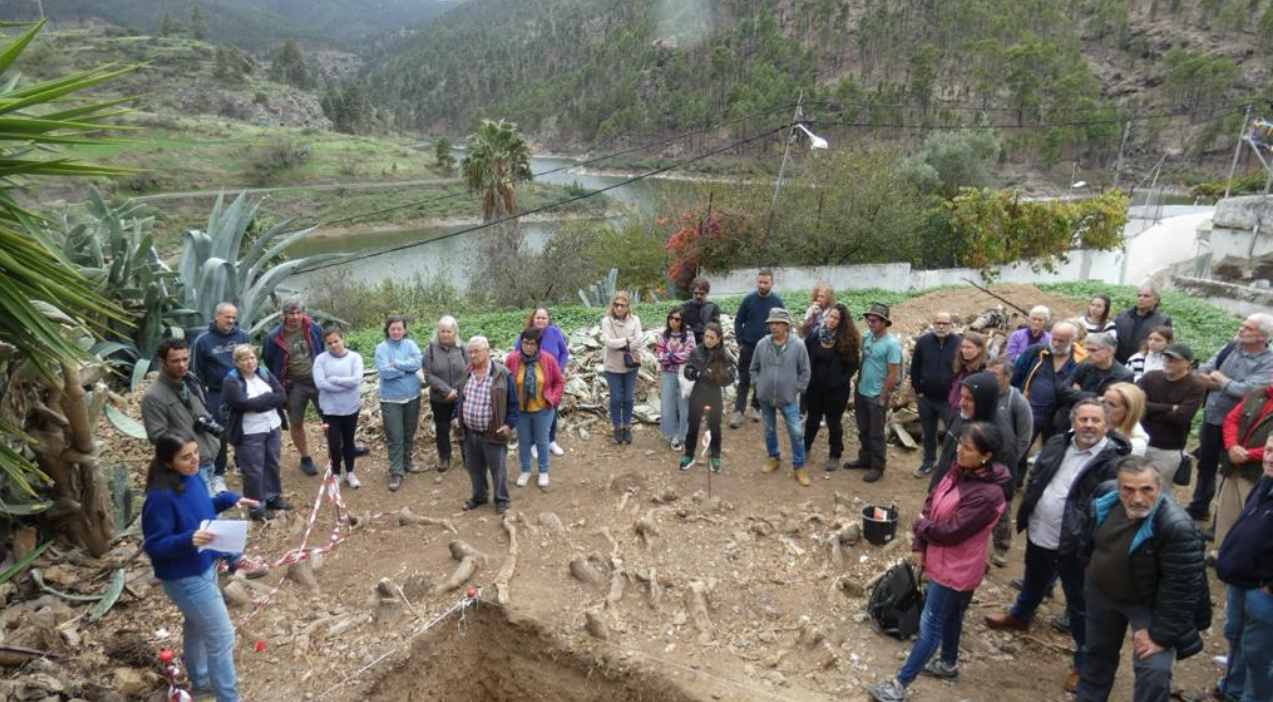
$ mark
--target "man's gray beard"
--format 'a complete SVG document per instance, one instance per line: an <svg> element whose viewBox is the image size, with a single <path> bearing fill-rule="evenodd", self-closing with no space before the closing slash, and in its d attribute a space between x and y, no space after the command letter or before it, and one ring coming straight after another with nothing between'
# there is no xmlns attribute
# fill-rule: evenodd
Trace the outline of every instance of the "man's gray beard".
<svg viewBox="0 0 1273 702"><path fill-rule="evenodd" d="M1070 344L1060 349L1054 346L1051 347L1054 354L1058 355L1067 356L1071 355L1072 349L1072 344Z"/></svg>

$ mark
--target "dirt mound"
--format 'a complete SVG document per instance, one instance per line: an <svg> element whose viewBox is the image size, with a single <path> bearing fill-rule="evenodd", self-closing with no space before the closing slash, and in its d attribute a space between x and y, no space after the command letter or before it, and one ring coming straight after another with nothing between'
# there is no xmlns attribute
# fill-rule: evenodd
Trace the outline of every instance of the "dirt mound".
<svg viewBox="0 0 1273 702"><path fill-rule="evenodd" d="M913 298L892 308L893 328L894 333L912 335L926 331L933 315L942 311L950 312L965 323L975 315L987 309L1002 307L1009 318L1010 327L1014 328L1026 322L1026 314L988 293L973 287L940 290ZM990 291L1026 311L1036 305L1044 305L1052 310L1054 320L1079 316L1086 311L1086 303L1044 292L1031 284L1006 284L993 286Z"/></svg>

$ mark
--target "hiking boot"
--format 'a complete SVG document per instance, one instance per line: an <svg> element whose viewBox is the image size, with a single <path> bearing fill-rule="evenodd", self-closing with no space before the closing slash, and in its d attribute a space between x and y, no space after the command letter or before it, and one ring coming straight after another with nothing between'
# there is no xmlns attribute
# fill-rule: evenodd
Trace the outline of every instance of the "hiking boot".
<svg viewBox="0 0 1273 702"><path fill-rule="evenodd" d="M682 471L688 471L693 463L693 458L689 455L682 455L680 459L678 468Z"/></svg>
<svg viewBox="0 0 1273 702"><path fill-rule="evenodd" d="M721 459L718 457L714 457L709 459L709 469L712 473L719 474L721 473Z"/></svg>
<svg viewBox="0 0 1273 702"><path fill-rule="evenodd" d="M947 664L938 657L935 657L927 664L922 668L921 673L944 680L954 680L958 678L959 670L957 664Z"/></svg>
<svg viewBox="0 0 1273 702"><path fill-rule="evenodd" d="M1066 634L1070 634L1070 622L1068 617L1065 613L1051 617L1049 621L1050 627L1055 631L1059 633Z"/></svg>
<svg viewBox="0 0 1273 702"><path fill-rule="evenodd" d="M524 487L528 485L531 477L530 471L523 471L525 472L520 472L515 482L517 487Z"/></svg>
<svg viewBox="0 0 1273 702"><path fill-rule="evenodd" d="M994 630L1013 630L1023 632L1028 631L1030 625L1028 621L1020 619L1007 612L999 612L985 615L984 622L987 627Z"/></svg>
<svg viewBox="0 0 1273 702"><path fill-rule="evenodd" d="M739 411L735 411L731 416L729 423L729 427L733 429L740 428L743 422L743 414Z"/></svg>
<svg viewBox="0 0 1273 702"><path fill-rule="evenodd" d="M761 469L762 474L767 474L775 472L780 467L780 459L777 457L768 457L766 460Z"/></svg>
<svg viewBox="0 0 1273 702"><path fill-rule="evenodd" d="M922 478L930 476L934 468L933 464L929 462L925 462L913 471L913 476L917 478Z"/></svg>
<svg viewBox="0 0 1273 702"><path fill-rule="evenodd" d="M405 469L407 473L417 474L423 472L423 469L412 461L408 461Z"/></svg>
<svg viewBox="0 0 1273 702"><path fill-rule="evenodd" d="M803 487L810 487L811 482L806 469L802 467L794 469L794 477L796 482Z"/></svg>
<svg viewBox="0 0 1273 702"><path fill-rule="evenodd" d="M398 491L400 488L403 480L403 476L399 474L392 474L389 478L388 487L389 491L394 492Z"/></svg>
<svg viewBox="0 0 1273 702"><path fill-rule="evenodd" d="M437 467L438 473L445 472L450 469L450 458L449 457L445 458L441 458Z"/></svg>
<svg viewBox="0 0 1273 702"><path fill-rule="evenodd" d="M307 476L317 476L318 471L311 457L306 456L301 458L299 468Z"/></svg>
<svg viewBox="0 0 1273 702"><path fill-rule="evenodd" d="M996 550L991 557L991 563L996 567L1002 568L1006 566L1008 562L1007 557L1007 552Z"/></svg>
<svg viewBox="0 0 1273 702"><path fill-rule="evenodd" d="M614 427L613 432L612 443L616 445L623 445L623 433L622 428L618 427Z"/></svg>
<svg viewBox="0 0 1273 702"><path fill-rule="evenodd" d="M869 470L863 477L863 481L869 483L874 483L881 479L884 473L883 468L876 467Z"/></svg>
<svg viewBox="0 0 1273 702"><path fill-rule="evenodd" d="M227 486L223 476L218 475L213 478L211 489L211 494L216 495L227 491Z"/></svg>
<svg viewBox="0 0 1273 702"><path fill-rule="evenodd" d="M825 465L825 472L833 472L837 470L839 466L839 457L830 457Z"/></svg>
<svg viewBox="0 0 1273 702"><path fill-rule="evenodd" d="M507 513L509 509L509 505L505 504L498 504L495 509L497 515L503 515Z"/></svg>
<svg viewBox="0 0 1273 702"><path fill-rule="evenodd" d="M622 428L623 438L623 444L632 444L632 432L630 426L625 426Z"/></svg>
<svg viewBox="0 0 1273 702"><path fill-rule="evenodd" d="M281 497L277 496L276 497L266 502L266 507L271 510L282 511L293 510L293 505L288 502Z"/></svg>
<svg viewBox="0 0 1273 702"><path fill-rule="evenodd" d="M345 478L345 482L350 488L357 489L361 487L361 482L356 476L353 472L347 472Z"/></svg>
<svg viewBox="0 0 1273 702"><path fill-rule="evenodd" d="M549 445L549 449L553 456L563 456L565 452L563 448L555 441L550 441Z"/></svg>
<svg viewBox="0 0 1273 702"><path fill-rule="evenodd" d="M870 464L869 460L859 458L853 460L847 461L842 464L842 467L846 469L866 469L870 468Z"/></svg>
<svg viewBox="0 0 1273 702"><path fill-rule="evenodd" d="M891 679L885 682L871 686L868 690L869 696L876 702L904 702L907 697L906 687L895 679Z"/></svg>
<svg viewBox="0 0 1273 702"><path fill-rule="evenodd" d="M260 508L249 510L249 518L254 521L261 522L272 520L276 517L270 509Z"/></svg>
<svg viewBox="0 0 1273 702"><path fill-rule="evenodd" d="M483 500L479 501L471 498L466 500L462 507L462 511L470 511L487 503L487 500Z"/></svg>

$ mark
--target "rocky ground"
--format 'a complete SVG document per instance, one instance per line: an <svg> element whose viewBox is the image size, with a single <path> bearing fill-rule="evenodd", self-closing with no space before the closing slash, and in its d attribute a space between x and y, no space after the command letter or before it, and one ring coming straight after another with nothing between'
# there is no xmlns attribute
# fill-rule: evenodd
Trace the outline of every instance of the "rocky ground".
<svg viewBox="0 0 1273 702"><path fill-rule="evenodd" d="M764 454L760 425L749 421L739 430L724 429L723 474L711 477L700 465L683 474L655 425L638 426L631 446L613 446L596 430L587 440L570 431L560 440L568 453L552 461L550 488L512 488L512 511L501 520L490 506L466 513L459 510L470 489L464 470L436 473L429 437L420 436L419 462L431 470L408 477L399 493L387 492L387 465L380 444L357 465L364 487L342 493L357 524L336 548L312 564L279 568L261 581L228 578L233 617L240 623L237 661L246 700L500 701L510 700L866 700L865 687L894 673L911 645L877 634L863 616L870 582L910 548L907 534L883 547L856 538L862 506L897 504L906 529L921 507L926 482L910 476L918 454L892 447L885 479L866 485L857 471L824 472L825 430L811 454L814 486L802 490L792 478L784 439L784 469L770 476L758 473ZM0 681L0 700L162 699L153 655L180 636L180 616L151 578L135 537L101 561L43 556L37 562L46 581L64 590L99 591L111 566L126 566L128 584L118 603L98 622L89 623L86 608L48 594L36 599L26 576L0 590L2 645L52 652L56 657L28 661ZM1045 624L1062 606L1049 600L1028 635L991 632L980 616L1012 601L1010 579L1020 575L1024 540L1017 540L1008 568L991 568L967 615L957 683L921 679L912 688L916 700L1068 700L1060 685L1068 669L1070 640ZM284 456L284 491L297 510L251 530L250 552L276 560L298 546L321 481L301 475L290 446ZM976 291L918 298L894 310L898 332L914 333L937 307L970 316L996 303ZM1177 686L1194 691L1207 687L1219 672L1209 659L1223 651L1218 615L1205 652L1177 665ZM326 544L337 516L334 506L323 504L307 546ZM1114 699L1131 699L1129 662L1124 662ZM478 605L453 612L470 585L482 588ZM253 602L278 585L271 604L249 619ZM141 470L145 446L133 445L131 463ZM1031 292L1023 307L1045 298Z"/></svg>

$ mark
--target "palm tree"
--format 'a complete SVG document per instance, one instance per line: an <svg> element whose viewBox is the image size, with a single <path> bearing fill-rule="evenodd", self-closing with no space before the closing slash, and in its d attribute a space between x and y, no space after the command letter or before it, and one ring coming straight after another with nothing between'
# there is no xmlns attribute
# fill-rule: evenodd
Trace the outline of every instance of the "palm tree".
<svg viewBox="0 0 1273 702"><path fill-rule="evenodd" d="M478 130L468 136L466 142L466 153L461 166L465 182L471 192L482 194L482 207L484 220L488 222L506 217L517 212L514 179L530 180L533 176L529 167L530 149L524 137L513 124L505 121L483 120Z"/></svg>
<svg viewBox="0 0 1273 702"><path fill-rule="evenodd" d="M14 193L40 176L81 176L119 173L116 169L81 165L49 151L58 145L89 142L87 134L109 128L103 121L129 111L116 108L132 98L65 107L68 96L136 68L106 66L22 87L16 77L5 75L44 25L42 21L31 26L0 51L0 392L4 392L0 430L9 440L0 442L0 472L12 478L28 495L36 496L31 482L52 479L53 513L59 514L65 535L95 556L107 552L112 532L93 434L96 412L100 412L109 392L101 380L106 370L87 353L84 337L104 331L108 322L128 320L121 310L95 292L92 284L55 247L44 232L53 225L49 218L19 204ZM35 464L23 457L21 443L34 451ZM85 386L94 390L90 401Z"/></svg>

